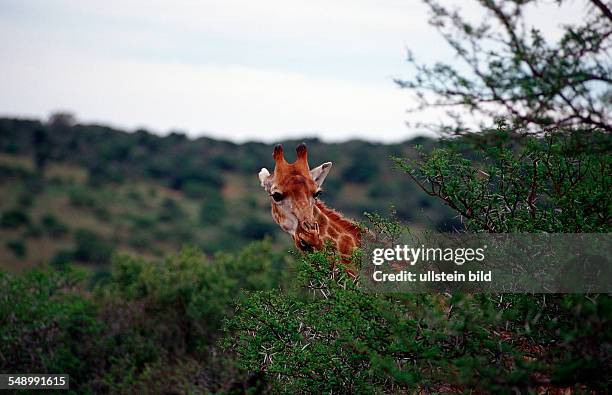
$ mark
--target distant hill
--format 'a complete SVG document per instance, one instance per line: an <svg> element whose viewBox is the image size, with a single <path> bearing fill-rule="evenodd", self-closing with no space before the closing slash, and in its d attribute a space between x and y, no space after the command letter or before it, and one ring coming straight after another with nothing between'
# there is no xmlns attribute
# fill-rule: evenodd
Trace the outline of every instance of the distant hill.
<svg viewBox="0 0 612 395"><path fill-rule="evenodd" d="M292 244L271 219L269 198L260 188L256 175L261 167L273 168L272 151L273 145L253 142L241 144L207 138L191 139L177 132L161 138L142 129L130 133L104 126L78 124L69 114L55 114L47 123L36 120L0 118L0 266L16 269L48 262L58 265L70 261L104 267L114 252L130 252L153 258L175 251L184 244L194 244L208 253L239 248L252 240L270 237L279 246L288 247ZM306 139L311 166L330 160L335 164L326 181L323 201L352 218L363 221L363 211L388 213L393 205L400 219L413 227L447 229L456 226L451 211L433 199L428 199L400 172L394 169L388 156L414 155L412 146L434 147L436 140L417 138L403 143L386 145L360 141L325 143L315 139ZM282 141L289 158L300 141Z"/></svg>

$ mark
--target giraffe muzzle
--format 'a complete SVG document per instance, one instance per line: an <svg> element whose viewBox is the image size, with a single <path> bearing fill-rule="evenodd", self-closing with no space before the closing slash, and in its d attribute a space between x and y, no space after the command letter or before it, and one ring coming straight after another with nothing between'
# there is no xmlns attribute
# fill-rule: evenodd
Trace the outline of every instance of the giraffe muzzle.
<svg viewBox="0 0 612 395"><path fill-rule="evenodd" d="M307 222L305 221L300 224L300 227L297 233L297 243L299 248L305 251L311 251L314 249L319 249L321 245L321 242L319 238L319 225L315 222Z"/></svg>
<svg viewBox="0 0 612 395"><path fill-rule="evenodd" d="M303 221L301 225L301 228L307 233L312 233L318 235L319 231L319 224L314 221Z"/></svg>

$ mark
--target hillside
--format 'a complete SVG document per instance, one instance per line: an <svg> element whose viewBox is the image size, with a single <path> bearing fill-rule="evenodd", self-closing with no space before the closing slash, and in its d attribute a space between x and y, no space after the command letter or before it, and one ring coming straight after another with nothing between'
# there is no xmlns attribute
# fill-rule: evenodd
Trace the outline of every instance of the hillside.
<svg viewBox="0 0 612 395"><path fill-rule="evenodd" d="M290 240L270 218L268 197L259 186L257 173L261 167L272 167L272 145L259 143L236 144L207 138L191 139L177 132L161 138L142 129L132 133L103 126L78 124L67 114L57 114L47 121L0 118L0 260L2 266L14 270L46 263L60 265L68 261L91 265L103 274L114 253L126 252L154 259L176 251L184 245L196 245L208 254L240 248L252 241L269 237L278 248L290 248ZM413 227L447 229L457 226L450 211L435 200L429 199L392 165L388 157L411 155L414 145L433 146L434 140L419 138L400 144L387 145L356 141L332 144L307 139L311 165L331 160L335 164L326 182L322 201L359 221L364 220L363 211L387 213L393 205L400 219ZM298 141L283 141L290 159Z"/></svg>

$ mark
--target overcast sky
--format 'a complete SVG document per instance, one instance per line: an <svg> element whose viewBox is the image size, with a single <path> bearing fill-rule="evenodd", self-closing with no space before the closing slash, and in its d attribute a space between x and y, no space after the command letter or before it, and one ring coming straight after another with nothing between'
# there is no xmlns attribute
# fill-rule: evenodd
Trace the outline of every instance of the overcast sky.
<svg viewBox="0 0 612 395"><path fill-rule="evenodd" d="M399 89L392 81L394 77L407 77L406 48L410 48L418 59L428 62L439 60L453 61L452 55L434 29L427 24L428 8L417 0L285 0L257 1L235 0L114 0L96 1L74 0L0 0L0 115L45 118L53 111L64 110L75 113L80 121L102 123L131 130L142 127L161 134L177 129L193 136L205 135L237 141L254 140L273 141L293 137L317 136L329 142L360 138L376 141L402 141L417 132L405 126L406 121L436 121L437 113L406 114L406 109L412 105L410 93ZM570 6L559 12L552 4L534 10L534 16L551 28L585 11L570 1ZM480 11L473 1L459 1L468 15L477 16Z"/></svg>

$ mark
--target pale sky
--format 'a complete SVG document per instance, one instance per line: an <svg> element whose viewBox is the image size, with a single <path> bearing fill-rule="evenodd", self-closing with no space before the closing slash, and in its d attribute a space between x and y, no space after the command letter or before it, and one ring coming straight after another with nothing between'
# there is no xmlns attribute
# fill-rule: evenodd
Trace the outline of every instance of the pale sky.
<svg viewBox="0 0 612 395"><path fill-rule="evenodd" d="M177 129L193 137L205 135L239 142L248 140L273 141L314 135L327 141L340 141L355 138L387 142L403 141L419 131L406 127L405 122L427 121L434 122L441 116L437 111L415 114L406 112L414 103L409 92L399 89L392 81L394 77L407 77L410 69L405 62L406 48L410 48L418 59L427 62L454 61L451 53L436 31L427 24L428 8L417 0L272 0L268 1L224 0L0 0L0 115L46 119L50 113L58 110L73 112L81 122L95 122L132 130L142 127L163 135ZM551 28L585 13L580 1L570 1L569 6L559 11L551 0L533 11L533 16ZM468 15L477 16L481 10L473 1L456 1Z"/></svg>

